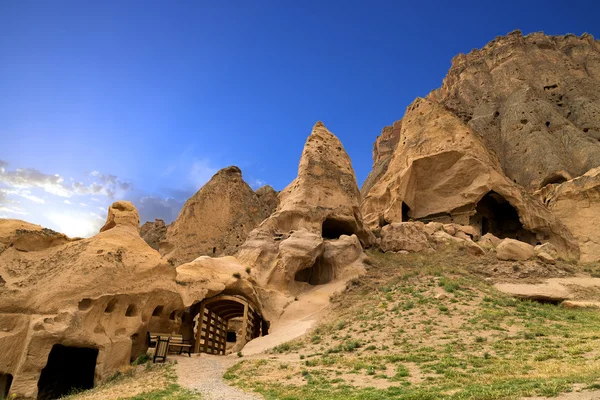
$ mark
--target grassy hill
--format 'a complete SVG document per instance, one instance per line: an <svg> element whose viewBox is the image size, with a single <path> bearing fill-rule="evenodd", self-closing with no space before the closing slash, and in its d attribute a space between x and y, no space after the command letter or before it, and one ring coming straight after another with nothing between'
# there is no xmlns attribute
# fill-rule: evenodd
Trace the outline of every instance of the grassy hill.
<svg viewBox="0 0 600 400"><path fill-rule="evenodd" d="M473 257L450 248L447 252L402 255L371 252L367 275L351 282L345 292L334 298L330 317L304 338L278 346L268 354L249 357L230 369L224 377L234 385L261 393L268 399L303 400L344 399L507 399L535 395L551 396L578 388L595 388L600 379L600 309L568 309L552 304L515 300L495 290L491 283L498 281L534 281L547 277L597 271L598 265L580 266L564 263L549 267L542 264L498 262L493 256ZM588 290L586 296L599 297Z"/></svg>

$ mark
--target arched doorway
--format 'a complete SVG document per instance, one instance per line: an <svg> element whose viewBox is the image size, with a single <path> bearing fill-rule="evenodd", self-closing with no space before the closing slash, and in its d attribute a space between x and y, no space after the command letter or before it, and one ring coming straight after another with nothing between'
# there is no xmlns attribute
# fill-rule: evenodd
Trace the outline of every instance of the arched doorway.
<svg viewBox="0 0 600 400"><path fill-rule="evenodd" d="M242 318L242 335L241 339L243 344L267 332L262 332L263 319L257 307L244 297L236 295L219 295L205 300L200 303L197 318L197 325L194 334L194 351L215 354L224 355L227 347L227 339L229 320L240 317Z"/></svg>

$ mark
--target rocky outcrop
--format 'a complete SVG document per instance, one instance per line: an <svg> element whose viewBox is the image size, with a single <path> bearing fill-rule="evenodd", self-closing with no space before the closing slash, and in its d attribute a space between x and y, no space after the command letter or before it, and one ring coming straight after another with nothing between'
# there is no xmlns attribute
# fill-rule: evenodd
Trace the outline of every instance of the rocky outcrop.
<svg viewBox="0 0 600 400"><path fill-rule="evenodd" d="M582 176L561 184L548 185L536 193L537 197L568 227L578 241L581 253L581 262L593 262L600 261L600 168L594 168Z"/></svg>
<svg viewBox="0 0 600 400"><path fill-rule="evenodd" d="M215 256L235 254L250 232L268 216L267 212L270 210L268 189L263 190L268 194L257 195L243 179L241 171L238 167L232 166L219 171L193 196L184 205L177 219L168 227L165 240L160 244L159 251L171 264L176 266L191 261L200 256L204 255Z"/></svg>
<svg viewBox="0 0 600 400"><path fill-rule="evenodd" d="M384 127L380 135L374 143L373 148L373 167L367 178L361 188L361 194L365 194L369 192L370 188L377 182L382 175L386 172L400 138L400 133L402 125L402 120L395 122L393 125Z"/></svg>
<svg viewBox="0 0 600 400"><path fill-rule="evenodd" d="M497 258L501 260L518 261L522 261L530 259L536 256L536 254L533 246L523 242L511 239L505 239L501 242L500 242L496 248L496 254Z"/></svg>
<svg viewBox="0 0 600 400"><path fill-rule="evenodd" d="M104 226L99 230L102 232L109 230L117 226L125 226L139 230L139 224L140 222L139 215L135 207L131 202L125 201L119 201L114 203L109 207L108 212L107 220Z"/></svg>
<svg viewBox="0 0 600 400"><path fill-rule="evenodd" d="M418 99L409 106L403 119L399 142L386 170L368 192L363 194L362 212L366 224L375 231L388 224L412 219L474 226L480 235L490 233L501 238L507 237L535 244L551 241L566 257L578 257L578 245L569 230L541 203L504 175L499 160L488 151L481 137L454 114L439 104L425 99Z"/></svg>
<svg viewBox="0 0 600 400"><path fill-rule="evenodd" d="M11 247L18 251L23 252L38 251L57 246L62 245L77 239L73 239L69 238L65 235L46 228L23 221L19 220L0 219L0 255L5 250Z"/></svg>
<svg viewBox="0 0 600 400"><path fill-rule="evenodd" d="M381 240L380 247L384 252L391 251L402 251L417 252L424 251L431 248L427 236L424 231L422 224L407 222L403 223L394 223L384 226L381 232Z"/></svg>
<svg viewBox="0 0 600 400"><path fill-rule="evenodd" d="M293 295L314 286L350 278L364 270L362 260L365 256L361 248L373 242L373 235L363 227L359 204L360 196L350 160L341 143L322 123L317 122L307 140L300 160L297 178L279 194L279 204L276 211L250 234L237 256L241 263L250 267L252 277L263 290L263 298L268 291L276 291L293 299ZM277 300L280 305L285 300Z"/></svg>
<svg viewBox="0 0 600 400"><path fill-rule="evenodd" d="M545 282L547 283L535 284L515 284L507 283L495 284L494 287L498 290L504 293L519 299L525 299L535 301L553 303L558 304L573 297L571 293L561 284L554 282Z"/></svg>
<svg viewBox="0 0 600 400"><path fill-rule="evenodd" d="M277 209L278 201L278 192L274 190L270 185L266 185L261 187L256 190L256 194L262 207L262 211L263 215L268 216L272 214Z"/></svg>
<svg viewBox="0 0 600 400"><path fill-rule="evenodd" d="M141 226L140 231L140 235L149 246L156 250L159 250L160 241L161 242L165 240L167 231L167 227L164 221L160 219L155 219L155 221L153 222L148 221Z"/></svg>
<svg viewBox="0 0 600 400"><path fill-rule="evenodd" d="M497 38L481 49L456 56L441 88L431 93L428 99L439 103L456 115L474 132L481 137L486 147L497 157L507 178L530 190L534 190L551 183L561 182L582 175L590 169L600 165L600 43L590 35L545 36L542 32L523 36L519 30Z"/></svg>
<svg viewBox="0 0 600 400"><path fill-rule="evenodd" d="M11 374L14 378L10 393L27 398L36 398L40 373L47 364L50 352L57 345L96 350L95 382L99 383L116 372L147 348L144 337L148 329L163 331L177 329L178 318L169 319L169 315L183 310L183 304L175 281L176 271L139 237L137 211L124 202L117 202L109 208L107 221L102 232L88 239L72 240L61 234L17 221L1 220L0 225L0 244L13 243L0 252L0 274L3 282L0 286L0 355L0 372ZM51 390L42 386L41 391Z"/></svg>

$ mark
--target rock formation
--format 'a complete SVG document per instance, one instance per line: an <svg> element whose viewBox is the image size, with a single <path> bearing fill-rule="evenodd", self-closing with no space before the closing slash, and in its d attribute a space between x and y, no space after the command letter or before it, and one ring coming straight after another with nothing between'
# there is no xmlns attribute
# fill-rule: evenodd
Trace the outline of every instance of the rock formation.
<svg viewBox="0 0 600 400"><path fill-rule="evenodd" d="M581 262L593 262L600 261L600 168L595 168L580 177L573 179L561 184L551 184L536 192L536 196L568 227L578 241L581 253Z"/></svg>
<svg viewBox="0 0 600 400"><path fill-rule="evenodd" d="M148 221L141 226L140 231L140 235L149 246L158 251L160 243L165 240L167 231L167 227L164 221L160 219L155 219L155 221L153 222Z"/></svg>
<svg viewBox="0 0 600 400"><path fill-rule="evenodd" d="M482 138L486 147L497 156L504 172L509 179L531 190L582 175L590 169L600 165L600 43L587 33L580 37L570 35L553 37L535 33L523 37L520 31L515 31L504 37L496 38L481 49L454 57L451 68L441 87L428 96L429 100L438 102L457 116Z"/></svg>
<svg viewBox="0 0 600 400"><path fill-rule="evenodd" d="M386 169L363 195L362 211L366 225L375 230L388 224L412 219L475 226L481 235L489 232L501 238L508 237L535 244L550 241L566 256L578 258L578 245L568 229L541 203L504 175L499 161L487 149L482 138L454 114L438 103L423 99L418 99L408 107L401 126L400 139Z"/></svg>
<svg viewBox="0 0 600 400"><path fill-rule="evenodd" d="M373 239L369 231L363 227L359 203L360 196L350 160L341 143L322 123L317 122L306 142L299 165L298 177L279 194L279 204L276 211L250 234L237 256L241 263L250 267L252 276L260 287L284 293L294 294L311 286L323 284L358 274L362 269L363 245L369 245Z"/></svg>
<svg viewBox="0 0 600 400"><path fill-rule="evenodd" d="M268 216L267 212L272 208L272 197L267 189L262 189L260 198L242 178L241 170L237 167L233 166L219 171L194 195L185 203L177 219L168 227L165 240L160 244L159 251L171 264L176 266L193 260L202 255L217 256L235 254L250 232Z"/></svg>
<svg viewBox="0 0 600 400"><path fill-rule="evenodd" d="M0 370L13 376L11 392L20 396L36 398L38 390L50 397L55 389L52 383L52 357L79 357L71 361L76 368L92 368L94 380L100 382L145 350L145 334L148 329L175 329L178 321L168 318L170 312L183 309L182 301L176 287L174 269L141 239L138 232L139 217L130 202L117 202L110 207L107 222L100 233L88 239L72 240L63 235L18 221L0 220L0 241L5 247L0 256L0 274L3 282L0 286L0 354Z"/></svg>

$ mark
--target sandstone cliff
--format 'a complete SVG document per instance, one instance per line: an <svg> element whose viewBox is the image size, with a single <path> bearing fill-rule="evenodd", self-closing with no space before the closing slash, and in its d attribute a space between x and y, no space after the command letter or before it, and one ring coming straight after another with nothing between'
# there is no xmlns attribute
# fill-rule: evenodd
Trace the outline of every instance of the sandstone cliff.
<svg viewBox="0 0 600 400"><path fill-rule="evenodd" d="M155 219L155 221L153 222L148 221L143 224L140 229L140 235L149 246L156 250L159 250L160 241L161 242L165 240L167 231L167 227L164 221L160 219Z"/></svg>
<svg viewBox="0 0 600 400"><path fill-rule="evenodd" d="M204 186L185 203L177 219L168 227L165 240L160 243L159 251L171 264L176 266L191 261L200 256L204 255L215 256L235 254L250 232L262 221L268 216L272 206L264 205L269 203L268 188L261 191L262 196L257 195L242 178L241 170L237 167L233 166L218 171ZM266 200L261 201L260 196Z"/></svg>
<svg viewBox="0 0 600 400"><path fill-rule="evenodd" d="M577 253L577 243L566 227L564 218L559 219L528 194L546 185L560 183L582 175L600 164L600 44L589 35L552 37L539 33L523 36L518 30L504 37L497 38L480 50L455 57L441 88L409 106L404 118L385 128L375 142L373 152L374 167L361 190L363 198L362 211L370 227L410 219L432 220L445 219L476 226L485 231L536 243L551 240L562 250L573 256ZM512 228L493 228L488 225L501 214L504 220L509 213Z"/></svg>

